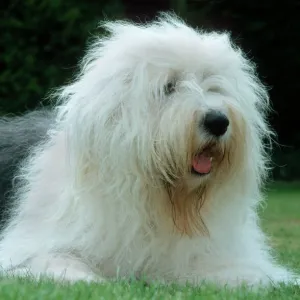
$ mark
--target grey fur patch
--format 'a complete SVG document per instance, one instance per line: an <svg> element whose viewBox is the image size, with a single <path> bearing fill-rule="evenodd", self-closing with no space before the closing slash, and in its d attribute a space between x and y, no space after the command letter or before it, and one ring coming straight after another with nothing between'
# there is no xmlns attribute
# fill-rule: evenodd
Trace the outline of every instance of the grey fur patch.
<svg viewBox="0 0 300 300"><path fill-rule="evenodd" d="M29 153L30 148L33 147L42 141L54 120L54 117L52 111L44 109L27 113L23 116L7 117L0 118L0 220L1 224L6 218L6 212L9 205L8 201L12 186L12 180L17 170L20 163Z"/></svg>

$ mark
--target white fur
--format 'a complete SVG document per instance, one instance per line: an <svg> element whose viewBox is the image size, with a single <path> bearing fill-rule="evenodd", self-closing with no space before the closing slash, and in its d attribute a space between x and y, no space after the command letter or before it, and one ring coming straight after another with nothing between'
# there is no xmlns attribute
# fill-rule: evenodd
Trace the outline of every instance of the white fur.
<svg viewBox="0 0 300 300"><path fill-rule="evenodd" d="M46 141L36 147L17 175L24 181L16 194L16 203L11 220L3 233L0 248L0 263L5 271L20 275L53 276L57 279L74 280L102 280L137 277L168 283L189 283L199 285L203 280L235 286L243 282L252 285L295 281L294 274L275 264L257 220L257 209L261 199L260 189L267 172L267 155L264 149L263 138L270 139L271 133L264 119L269 106L267 93L255 75L253 66L231 42L226 33L195 31L173 16L163 15L159 20L144 26L121 22L105 23L104 27L111 33L108 37L100 38L93 44L82 62L81 72L73 83L59 90L59 102L56 108L57 117ZM211 108L221 110L229 116L230 124L227 132L217 143L225 156L223 161L218 155L211 174L201 177L190 174L189 170L194 152L212 140L200 124L205 114ZM176 89L170 96L165 93L165 86L168 81L176 81ZM196 208L200 197L202 202L199 212ZM166 186L175 198L171 201Z"/></svg>

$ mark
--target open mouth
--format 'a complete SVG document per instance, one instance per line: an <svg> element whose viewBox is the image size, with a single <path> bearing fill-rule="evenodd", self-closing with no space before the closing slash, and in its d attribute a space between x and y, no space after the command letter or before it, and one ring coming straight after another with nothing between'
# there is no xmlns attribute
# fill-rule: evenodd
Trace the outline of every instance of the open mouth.
<svg viewBox="0 0 300 300"><path fill-rule="evenodd" d="M210 151L205 150L201 152L200 152L194 156L192 163L192 173L201 176L206 175L210 173L212 168L212 160L213 158L211 153L210 152Z"/></svg>

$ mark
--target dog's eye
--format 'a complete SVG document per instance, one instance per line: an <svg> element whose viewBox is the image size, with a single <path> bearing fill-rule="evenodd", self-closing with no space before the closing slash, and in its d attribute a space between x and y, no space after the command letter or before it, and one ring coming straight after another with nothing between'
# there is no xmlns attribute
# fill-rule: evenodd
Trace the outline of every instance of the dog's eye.
<svg viewBox="0 0 300 300"><path fill-rule="evenodd" d="M214 87L210 87L208 90L208 92L217 93L221 94L222 92L221 88L217 86L212 86Z"/></svg>
<svg viewBox="0 0 300 300"><path fill-rule="evenodd" d="M165 94L168 95L173 94L171 93L175 92L176 83L175 81L171 81L166 84L164 90L165 88Z"/></svg>

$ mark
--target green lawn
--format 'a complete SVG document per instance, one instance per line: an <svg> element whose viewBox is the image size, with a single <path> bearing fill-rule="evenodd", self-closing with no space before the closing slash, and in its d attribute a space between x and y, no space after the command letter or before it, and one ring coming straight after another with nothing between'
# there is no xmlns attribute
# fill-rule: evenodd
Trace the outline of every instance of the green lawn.
<svg viewBox="0 0 300 300"><path fill-rule="evenodd" d="M147 287L138 282L129 284L127 283L110 283L103 285L78 283L72 286L62 286L49 282L41 282L33 283L28 280L20 279L2 279L0 282L0 300L19 299L29 300L52 299L58 300L113 299L203 299L207 300L218 299L226 299L230 300L241 299L278 299L282 300L293 299L300 299L300 287L288 286L283 286L279 288L268 290L261 290L257 293L251 292L245 288L241 288L233 292L227 289L220 289L210 286L203 286L197 289L188 287L182 288L176 286L170 287L165 287L152 285ZM281 262L294 268L300 272L300 184L277 184L269 187L268 192L269 197L262 215L263 226L265 230L269 235Z"/></svg>

